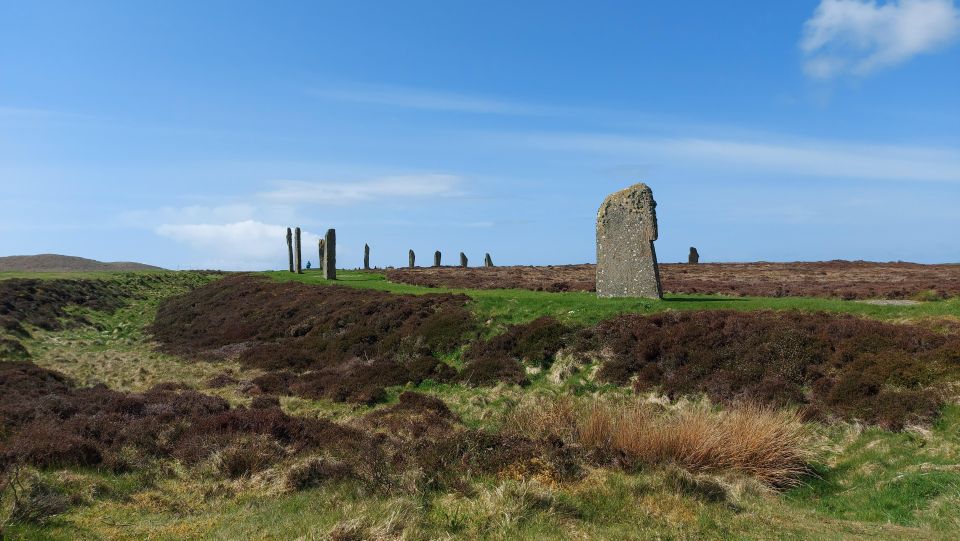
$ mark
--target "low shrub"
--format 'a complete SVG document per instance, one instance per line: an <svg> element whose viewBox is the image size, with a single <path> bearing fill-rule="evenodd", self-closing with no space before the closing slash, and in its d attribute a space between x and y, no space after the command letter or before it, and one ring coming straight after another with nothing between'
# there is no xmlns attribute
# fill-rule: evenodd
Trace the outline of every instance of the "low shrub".
<svg viewBox="0 0 960 541"><path fill-rule="evenodd" d="M475 341L464 353L465 365L459 376L459 380L471 385L491 385L501 382L523 385L529 384L524 364L546 369L550 367L558 351L564 347L572 330L552 317L541 317L528 323L511 325L502 333L486 341Z"/></svg>
<svg viewBox="0 0 960 541"><path fill-rule="evenodd" d="M13 321L24 332L20 324L28 324L47 330L63 329L65 325L90 324L87 319L74 311L65 310L70 305L99 311L112 312L124 305L133 294L117 282L104 280L74 280L60 279L50 280L28 279L9 279L0 281L0 321ZM2 327L7 328L10 324L5 322Z"/></svg>
<svg viewBox="0 0 960 541"><path fill-rule="evenodd" d="M284 450L274 438L263 434L251 436L243 436L237 438L221 450L215 453L212 458L217 469L227 477L233 479L258 472L269 467L284 457Z"/></svg>
<svg viewBox="0 0 960 541"><path fill-rule="evenodd" d="M296 283L281 283L246 275L224 279L163 302L151 330L167 352L215 358L219 352L237 346L240 364L272 372L253 381L263 393L292 393L307 397L366 403L381 400L385 395L385 387L420 382L427 378L443 381L453 378L452 370L434 355L453 351L468 337L476 332L473 318L464 306L469 299L462 295L401 295L337 286L313 286Z"/></svg>
<svg viewBox="0 0 960 541"><path fill-rule="evenodd" d="M359 479L358 475L351 466L341 461L324 457L313 457L304 462L294 465L285 474L285 485L291 490L303 490L317 487L329 482L337 482L352 479Z"/></svg>
<svg viewBox="0 0 960 541"><path fill-rule="evenodd" d="M40 467L101 466L116 471L140 470L159 459L176 459L188 466L209 465L226 478L248 476L287 459L322 456L324 461L292 475L289 483L302 487L323 479L355 478L374 490L392 491L411 486L402 479L415 479L414 487L432 488L462 484L464 477L473 473L494 474L518 464L546 464L553 475L566 475L578 466L573 451L563 446L515 435L505 436L467 428L440 399L409 392L402 393L398 403L372 412L347 426L324 419L292 417L280 410L276 398L260 394L251 408L231 407L224 399L177 386L161 385L142 393L122 393L99 386L78 389L63 375L23 362L0 362L0 418L4 423L0 438L0 468L21 463Z"/></svg>
<svg viewBox="0 0 960 541"><path fill-rule="evenodd" d="M890 324L842 314L760 311L756 312L717 311L669 312L645 316L632 314L615 317L579 333L574 348L605 359L597 375L599 380L632 385L637 391L658 390L672 397L705 392L715 402L735 403L746 400L775 406L804 405L809 416L822 419L853 419L898 430L907 424L929 422L942 405L936 383L957 373L960 364L952 361L960 356L960 335L943 334L915 325Z"/></svg>
<svg viewBox="0 0 960 541"><path fill-rule="evenodd" d="M550 316L544 316L527 323L508 326L506 331L486 341L475 342L465 353L464 358L470 360L488 357L508 357L524 363L535 365L545 369L549 367L558 351L563 348L571 329Z"/></svg>
<svg viewBox="0 0 960 541"><path fill-rule="evenodd" d="M70 507L70 498L60 489L40 477L36 477L28 482L28 487L24 494L17 494L13 499L13 504L10 512L9 523L15 523L41 525L47 524L55 517L67 511Z"/></svg>

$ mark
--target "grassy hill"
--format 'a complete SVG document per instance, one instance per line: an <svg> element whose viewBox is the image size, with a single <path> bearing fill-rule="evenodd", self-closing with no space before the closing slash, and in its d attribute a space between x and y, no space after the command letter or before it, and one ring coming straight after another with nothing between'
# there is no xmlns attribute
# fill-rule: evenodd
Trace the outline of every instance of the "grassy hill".
<svg viewBox="0 0 960 541"><path fill-rule="evenodd" d="M82 257L53 254L39 254L37 255L20 255L0 257L0 272L80 272L164 270L159 267L133 262L103 262Z"/></svg>

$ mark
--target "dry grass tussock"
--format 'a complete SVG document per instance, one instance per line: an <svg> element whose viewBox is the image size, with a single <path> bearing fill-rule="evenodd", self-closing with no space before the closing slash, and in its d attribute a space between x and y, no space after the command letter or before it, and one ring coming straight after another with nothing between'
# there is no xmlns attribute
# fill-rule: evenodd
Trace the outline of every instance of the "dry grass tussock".
<svg viewBox="0 0 960 541"><path fill-rule="evenodd" d="M569 397L528 399L506 416L505 430L535 438L558 438L568 443L579 444L591 452L599 461L620 463L626 467L675 464L694 472L729 472L749 475L774 488L795 486L808 471L807 465L812 457L810 434L796 413L746 405L718 412L699 406L665 413L654 405L636 400L580 399Z"/></svg>

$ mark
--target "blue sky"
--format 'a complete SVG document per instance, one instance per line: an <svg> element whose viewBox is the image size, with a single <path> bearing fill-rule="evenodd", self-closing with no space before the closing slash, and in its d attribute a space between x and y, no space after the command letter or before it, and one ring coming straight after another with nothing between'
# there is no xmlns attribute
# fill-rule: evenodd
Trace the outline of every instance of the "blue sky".
<svg viewBox="0 0 960 541"><path fill-rule="evenodd" d="M306 258L316 263L316 235L335 226L342 266L359 266L364 242L371 244L373 265L403 265L411 247L423 262L438 248L451 263L461 249L477 264L488 251L498 265L593 262L595 212L606 194L641 180L651 185L658 203L660 261L684 261L689 246L697 246L704 261L864 259L958 262L960 253L960 6L949 0L862 1L858 0L607 2L344 1L340 2L64 2L0 0L0 255L55 252L107 260L134 260L175 268L264 269L285 266L284 227L299 224L306 233Z"/></svg>

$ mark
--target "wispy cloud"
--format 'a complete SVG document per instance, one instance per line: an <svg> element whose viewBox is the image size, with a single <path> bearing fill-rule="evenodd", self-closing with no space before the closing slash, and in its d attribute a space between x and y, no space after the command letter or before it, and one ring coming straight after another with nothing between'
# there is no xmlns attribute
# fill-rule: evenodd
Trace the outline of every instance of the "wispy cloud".
<svg viewBox="0 0 960 541"><path fill-rule="evenodd" d="M152 227L157 224L188 224L202 222L215 222L219 223L236 222L252 219L257 211L256 207L249 204L240 203L236 204L212 206L194 205L182 207L176 207L168 206L150 210L135 210L122 212L119 217L119 221L125 225L147 227Z"/></svg>
<svg viewBox="0 0 960 541"><path fill-rule="evenodd" d="M404 87L379 85L349 85L342 86L310 89L309 93L316 97L339 101L413 109L482 114L521 115L546 115L556 113L556 109L544 106L479 95Z"/></svg>
<svg viewBox="0 0 960 541"><path fill-rule="evenodd" d="M811 18L805 23L800 47L805 56L804 70L808 76L819 79L826 79L845 74L863 76L880 69L900 64L919 54L933 52L946 46L960 35L960 11L952 0L894 0L880 5L874 0L822 0Z"/></svg>
<svg viewBox="0 0 960 541"><path fill-rule="evenodd" d="M246 220L238 222L221 224L202 223L192 224L164 224L155 228L155 232L159 235L185 244L197 252L197 261L215 261L219 267L226 269L251 269L276 267L278 262L286 261L284 238L286 233L286 227L252 220ZM319 239L318 235L304 231L301 236L305 255L311 254Z"/></svg>
<svg viewBox="0 0 960 541"><path fill-rule="evenodd" d="M536 134L518 137L518 142L538 147L558 150L610 154L622 159L630 159L662 163L665 159L677 163L733 169L751 169L782 175L884 180L960 182L960 151L950 149L884 145L854 144L821 140L758 140L680 137L673 138L641 137L601 134Z"/></svg>
<svg viewBox="0 0 960 541"><path fill-rule="evenodd" d="M459 176L447 174L423 174L419 175L403 175L382 177L369 180L350 182L314 182L294 180L283 180L275 181L276 189L259 194L262 199L275 203L298 204L345 204L374 199L393 198L420 198L450 196L458 194L457 187L462 180Z"/></svg>

